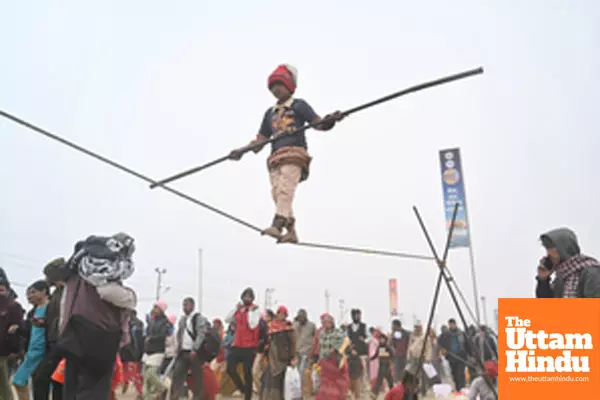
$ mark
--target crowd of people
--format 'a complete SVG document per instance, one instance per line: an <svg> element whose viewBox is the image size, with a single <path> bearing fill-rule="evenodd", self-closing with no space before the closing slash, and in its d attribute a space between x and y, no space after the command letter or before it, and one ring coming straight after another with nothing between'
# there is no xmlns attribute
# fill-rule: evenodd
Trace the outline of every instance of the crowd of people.
<svg viewBox="0 0 600 400"><path fill-rule="evenodd" d="M486 326L471 326L464 332L452 318L438 331L425 329L418 320L409 331L396 319L389 328L368 326L363 320L361 309L351 310L351 323L338 325L331 314L321 314L318 324L311 321L306 310L299 309L292 320L285 305L273 310L261 310L255 302L254 290L247 287L224 319L211 320L195 309L194 298L183 298L181 318L167 314L168 305L158 300L143 320L138 317L135 292L122 283L133 271L128 261L132 251L128 235L118 234L108 238L91 237L77 244L72 258L52 260L43 270L46 279L33 282L25 291L31 310L25 312L4 270L0 269L0 399L13 400L35 399L96 400L116 399L122 393L133 391L138 399L177 399L191 395L195 400L238 395L246 399L274 400L312 398L323 400L376 398L384 391L386 400L415 399L442 386L451 391L468 390L469 399L492 400L498 371L497 335ZM562 229L543 234L540 239L548 254L538 264L537 297L600 297L600 263L581 254L574 232ZM107 249L124 257L106 256ZM102 274L93 268L103 264Z"/></svg>

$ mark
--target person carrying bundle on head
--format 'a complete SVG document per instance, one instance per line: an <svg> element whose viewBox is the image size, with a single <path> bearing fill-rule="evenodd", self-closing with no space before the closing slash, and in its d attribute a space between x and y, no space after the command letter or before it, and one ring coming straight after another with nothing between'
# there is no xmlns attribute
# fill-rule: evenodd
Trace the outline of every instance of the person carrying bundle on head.
<svg viewBox="0 0 600 400"><path fill-rule="evenodd" d="M268 79L268 88L278 101L265 112L258 135L247 146L233 150L230 154L230 159L239 161L245 152L252 150L257 154L262 148L261 143L265 143L268 139L277 138L272 144L271 153L267 161L268 168L272 190L272 196L276 206L276 211L271 225L260 233L277 239L281 243L298 243L298 238L295 228L295 219L292 208L293 201L297 185L308 178L311 159L307 151L307 143L304 131L291 135L289 134L309 124L316 124L313 128L323 131L327 131L333 128L336 121L340 121L343 117L343 113L337 112L322 119L305 100L292 97L297 88L297 70L292 66L285 64L277 67Z"/></svg>

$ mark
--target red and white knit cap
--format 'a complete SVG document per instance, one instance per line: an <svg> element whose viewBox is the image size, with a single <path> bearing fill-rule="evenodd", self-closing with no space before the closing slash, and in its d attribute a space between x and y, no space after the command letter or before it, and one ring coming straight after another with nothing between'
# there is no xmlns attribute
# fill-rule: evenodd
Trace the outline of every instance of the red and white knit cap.
<svg viewBox="0 0 600 400"><path fill-rule="evenodd" d="M296 68L288 64L281 64L271 73L268 79L268 88L270 89L274 83L280 83L284 85L292 94L295 92L297 85L297 79L298 73Z"/></svg>

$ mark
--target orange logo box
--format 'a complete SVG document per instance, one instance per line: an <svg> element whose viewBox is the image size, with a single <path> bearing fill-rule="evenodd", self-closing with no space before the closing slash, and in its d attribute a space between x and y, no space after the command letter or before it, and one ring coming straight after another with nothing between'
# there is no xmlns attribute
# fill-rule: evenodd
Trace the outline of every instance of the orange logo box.
<svg viewBox="0 0 600 400"><path fill-rule="evenodd" d="M560 399L593 400L600 399L600 299L532 299L502 298L499 302L498 328L499 360L499 386L498 393L500 399L515 400L543 399L548 400Z"/></svg>

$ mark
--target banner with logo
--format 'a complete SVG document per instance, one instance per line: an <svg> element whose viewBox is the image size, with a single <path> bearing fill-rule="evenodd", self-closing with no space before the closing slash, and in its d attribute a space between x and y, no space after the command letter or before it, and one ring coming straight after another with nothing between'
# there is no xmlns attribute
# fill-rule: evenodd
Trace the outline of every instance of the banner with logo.
<svg viewBox="0 0 600 400"><path fill-rule="evenodd" d="M469 247L470 243L467 216L464 185L462 167L460 153L460 149L456 148L439 151L445 212L446 228L448 232L452 219L455 204L459 203L458 211L450 244L450 248Z"/></svg>
<svg viewBox="0 0 600 400"><path fill-rule="evenodd" d="M501 298L499 302L499 328L498 337L499 359L498 378L500 398L513 400L540 399L548 400L561 399L600 399L600 299L533 299Z"/></svg>
<svg viewBox="0 0 600 400"><path fill-rule="evenodd" d="M397 279L389 279L389 294L390 316L392 317L396 317L399 315L398 312L398 308L397 285Z"/></svg>

